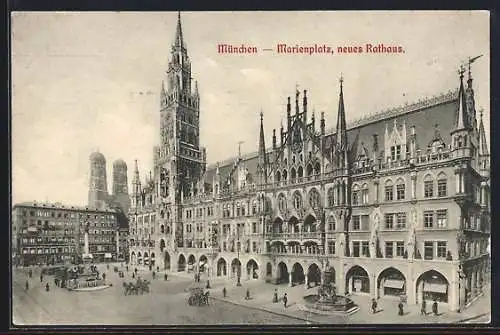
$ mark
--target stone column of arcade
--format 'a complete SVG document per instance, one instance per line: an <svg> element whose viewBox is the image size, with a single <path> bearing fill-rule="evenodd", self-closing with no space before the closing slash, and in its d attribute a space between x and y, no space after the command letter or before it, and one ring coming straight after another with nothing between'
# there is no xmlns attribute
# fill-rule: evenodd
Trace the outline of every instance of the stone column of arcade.
<svg viewBox="0 0 500 335"><path fill-rule="evenodd" d="M307 273L304 277L306 278L304 278L305 280L304 289L307 290L308 288L308 276Z"/></svg>
<svg viewBox="0 0 500 335"><path fill-rule="evenodd" d="M289 287L292 287L293 286L292 277L292 272L290 272L289 275Z"/></svg>
<svg viewBox="0 0 500 335"><path fill-rule="evenodd" d="M477 293L477 273L475 268L472 273L471 280L471 288L472 296L474 297Z"/></svg>
<svg viewBox="0 0 500 335"><path fill-rule="evenodd" d="M407 272L406 282L405 286L406 290L407 302L409 304L417 304L416 291L416 286L413 269L414 269L413 262L413 260L410 260L408 265Z"/></svg>

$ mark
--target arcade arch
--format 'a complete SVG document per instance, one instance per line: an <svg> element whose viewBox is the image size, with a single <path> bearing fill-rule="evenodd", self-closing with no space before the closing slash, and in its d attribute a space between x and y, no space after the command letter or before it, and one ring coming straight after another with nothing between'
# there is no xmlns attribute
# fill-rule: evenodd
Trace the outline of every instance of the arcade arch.
<svg viewBox="0 0 500 335"><path fill-rule="evenodd" d="M382 271L379 275L377 281L377 288L379 297L386 296L394 296L399 297L406 294L407 285L405 276L401 271L393 267L389 267Z"/></svg>
<svg viewBox="0 0 500 335"><path fill-rule="evenodd" d="M318 286L321 282L321 271L318 265L314 263L309 266L307 273L308 285L310 285L314 283L314 286Z"/></svg>
<svg viewBox="0 0 500 335"><path fill-rule="evenodd" d="M292 269L292 275L291 277L292 281L292 285L299 285L304 283L305 279L304 270L301 264L297 262L293 264Z"/></svg>
<svg viewBox="0 0 500 335"><path fill-rule="evenodd" d="M352 294L361 292L362 293L370 293L370 279L368 274L366 270L360 266L356 265L348 270L346 274L346 293L350 293Z"/></svg>
<svg viewBox="0 0 500 335"><path fill-rule="evenodd" d="M289 283L289 274L288 269L285 263L284 262L280 262L277 267L277 283L280 284Z"/></svg>
<svg viewBox="0 0 500 335"><path fill-rule="evenodd" d="M258 270L259 268L257 263L254 259L250 259L247 263L246 267L247 271L247 279L258 279Z"/></svg>
<svg viewBox="0 0 500 335"><path fill-rule="evenodd" d="M206 256L205 255L201 255L199 259L199 272L204 272L208 270L208 260Z"/></svg>
<svg viewBox="0 0 500 335"><path fill-rule="evenodd" d="M180 254L178 260L178 272L182 272L186 270L186 259L184 255L182 254Z"/></svg>
<svg viewBox="0 0 500 335"><path fill-rule="evenodd" d="M241 277L241 263L239 259L235 258L231 263L231 277L233 278L239 276Z"/></svg>
<svg viewBox="0 0 500 335"><path fill-rule="evenodd" d="M416 291L417 303L421 303L422 299L431 300L431 301L436 300L443 303L448 303L449 299L449 282L443 274L438 271L434 270L430 270L423 273L417 278L416 285Z"/></svg>
<svg viewBox="0 0 500 335"><path fill-rule="evenodd" d="M171 266L170 262L171 262L170 254L165 250L164 253L164 269L166 270L170 270Z"/></svg>
<svg viewBox="0 0 500 335"><path fill-rule="evenodd" d="M221 257L217 262L217 275L218 277L223 276L227 276L227 263L225 259Z"/></svg>

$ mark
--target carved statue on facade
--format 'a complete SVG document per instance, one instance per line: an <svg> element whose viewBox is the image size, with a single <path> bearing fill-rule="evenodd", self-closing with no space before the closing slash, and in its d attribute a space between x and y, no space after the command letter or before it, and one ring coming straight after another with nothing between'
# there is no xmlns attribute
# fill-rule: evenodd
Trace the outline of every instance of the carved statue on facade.
<svg viewBox="0 0 500 335"><path fill-rule="evenodd" d="M380 218L379 213L375 213L372 226L370 240L370 254L371 258L373 258L377 257L377 252L378 234L380 222Z"/></svg>
<svg viewBox="0 0 500 335"><path fill-rule="evenodd" d="M346 240L344 232L339 235L339 243L340 249L339 247L340 252L340 256L343 256L345 253L345 246Z"/></svg>
<svg viewBox="0 0 500 335"><path fill-rule="evenodd" d="M416 238L416 234L415 230L417 223L417 213L414 207L410 211L410 223L408 239L407 244L407 251L408 259L413 259L414 257L415 246Z"/></svg>

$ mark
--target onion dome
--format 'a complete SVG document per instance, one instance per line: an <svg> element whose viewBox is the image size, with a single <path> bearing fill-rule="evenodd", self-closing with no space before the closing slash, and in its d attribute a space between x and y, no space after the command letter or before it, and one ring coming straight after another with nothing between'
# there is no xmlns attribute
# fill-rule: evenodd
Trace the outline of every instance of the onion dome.
<svg viewBox="0 0 500 335"><path fill-rule="evenodd" d="M114 167L119 167L126 168L127 166L126 162L125 161L121 159L118 159L114 161L113 166Z"/></svg>
<svg viewBox="0 0 500 335"><path fill-rule="evenodd" d="M106 161L106 160L103 154L99 152L93 152L90 156L90 161L95 162L104 163L105 165Z"/></svg>

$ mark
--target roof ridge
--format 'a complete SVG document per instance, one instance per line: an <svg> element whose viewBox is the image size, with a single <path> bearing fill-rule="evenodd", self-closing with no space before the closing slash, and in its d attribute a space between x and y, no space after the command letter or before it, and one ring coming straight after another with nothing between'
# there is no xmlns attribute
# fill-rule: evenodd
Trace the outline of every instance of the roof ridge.
<svg viewBox="0 0 500 335"><path fill-rule="evenodd" d="M397 107L388 108L368 115L362 116L356 119L348 121L347 129L352 129L385 119L386 119L405 114L422 109L428 108L440 104L453 100L457 98L459 89L458 88L453 90L448 90L447 92L443 92L438 95L429 96L411 103L406 103ZM336 129L330 128L327 134L334 134Z"/></svg>

